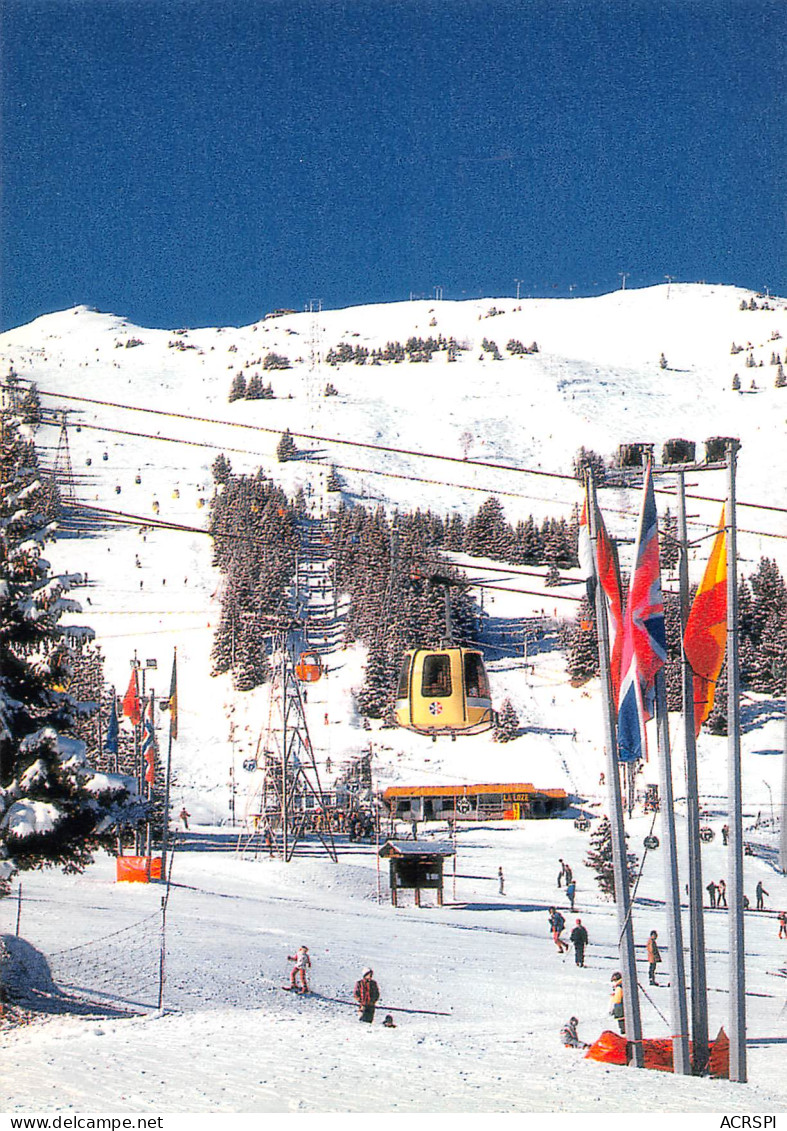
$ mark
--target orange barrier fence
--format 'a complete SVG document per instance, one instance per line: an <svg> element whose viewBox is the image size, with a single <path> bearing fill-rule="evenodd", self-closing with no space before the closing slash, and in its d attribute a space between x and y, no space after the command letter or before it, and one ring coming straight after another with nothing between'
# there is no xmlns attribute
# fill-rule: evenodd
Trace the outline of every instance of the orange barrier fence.
<svg viewBox="0 0 787 1131"><path fill-rule="evenodd" d="M586 1058L609 1064L627 1065L628 1061L628 1043L624 1036L605 1030L598 1039L591 1045L586 1054ZM671 1038L643 1039L644 1064L645 1068L669 1072L673 1072L673 1046ZM729 1079L729 1040L723 1028L721 1028L714 1042L710 1042L710 1052L708 1068L709 1074L714 1077Z"/></svg>
<svg viewBox="0 0 787 1131"><path fill-rule="evenodd" d="M116 858L116 882L137 882L146 883L152 880L160 880L162 875L162 862L160 857L134 856L121 855Z"/></svg>

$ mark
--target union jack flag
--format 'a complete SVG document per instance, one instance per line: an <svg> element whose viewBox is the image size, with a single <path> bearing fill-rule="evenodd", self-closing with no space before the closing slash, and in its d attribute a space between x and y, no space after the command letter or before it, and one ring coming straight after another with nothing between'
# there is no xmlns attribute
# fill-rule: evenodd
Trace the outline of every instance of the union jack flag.
<svg viewBox="0 0 787 1131"><path fill-rule="evenodd" d="M666 661L666 638L663 599L660 580L657 514L650 465L648 463L643 490L643 500L630 585L623 621L620 688L618 704L618 758L629 763L645 756L647 751L645 723L654 714L656 674Z"/></svg>

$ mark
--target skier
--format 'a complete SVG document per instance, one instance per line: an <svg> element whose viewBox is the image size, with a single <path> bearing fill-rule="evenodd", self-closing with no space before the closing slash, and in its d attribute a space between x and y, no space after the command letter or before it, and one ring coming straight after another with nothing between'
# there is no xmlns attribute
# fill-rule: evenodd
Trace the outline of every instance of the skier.
<svg viewBox="0 0 787 1131"><path fill-rule="evenodd" d="M724 847L728 844L729 834L729 827L726 823L725 825L723 825L721 830L722 834L722 839Z"/></svg>
<svg viewBox="0 0 787 1131"><path fill-rule="evenodd" d="M625 1025L623 995L622 974L616 971L611 977L612 989L610 1000L610 1015L614 1017L617 1021L620 1033L625 1033Z"/></svg>
<svg viewBox="0 0 787 1131"><path fill-rule="evenodd" d="M711 909L715 909L716 907L717 886L714 881L710 881L706 888L709 894L710 904Z"/></svg>
<svg viewBox="0 0 787 1131"><path fill-rule="evenodd" d="M571 942L574 946L575 952L575 962L578 967L584 967L584 956L585 948L589 941L588 933L586 929L579 918L577 918L575 927L573 928L569 937Z"/></svg>
<svg viewBox="0 0 787 1131"><path fill-rule="evenodd" d="M564 1047L577 1048L590 1048L589 1044L580 1040L577 1033L578 1019L573 1016L561 1027L560 1036Z"/></svg>
<svg viewBox="0 0 787 1131"><path fill-rule="evenodd" d="M498 869L498 875L499 895L505 895L504 886L505 880L503 870L501 865Z"/></svg>
<svg viewBox="0 0 787 1131"><path fill-rule="evenodd" d="M572 880L573 876L572 870L569 865L560 858L559 861L561 868L557 880L557 885L559 889L563 880L568 884Z"/></svg>
<svg viewBox="0 0 787 1131"><path fill-rule="evenodd" d="M571 911L574 911L574 904L576 888L576 884L573 878L566 884L566 894L569 901Z"/></svg>
<svg viewBox="0 0 787 1131"><path fill-rule="evenodd" d="M366 968L363 972L361 979L356 984L354 990L354 997L359 1007L359 1021L372 1023L374 1018L376 1004L379 999L379 988L372 976L374 971L370 968Z"/></svg>
<svg viewBox="0 0 787 1131"><path fill-rule="evenodd" d="M189 829L189 820L190 814L184 806L181 811L179 816L183 824L185 830L188 831Z"/></svg>
<svg viewBox="0 0 787 1131"><path fill-rule="evenodd" d="M549 907L549 926L551 930L553 939L560 954L562 954L569 949L568 944L561 939L560 936L565 927L565 921L561 913L554 907Z"/></svg>
<svg viewBox="0 0 787 1131"><path fill-rule="evenodd" d="M757 883L755 891L757 904L756 909L760 911L764 910L764 896L769 895L769 892L765 890L761 880Z"/></svg>
<svg viewBox="0 0 787 1131"><path fill-rule="evenodd" d="M779 913L778 920L779 926L778 939L787 939L787 912L783 911Z"/></svg>
<svg viewBox="0 0 787 1131"><path fill-rule="evenodd" d="M726 881L723 879L719 879L717 887L717 907L727 909L728 905L726 895Z"/></svg>
<svg viewBox="0 0 787 1131"><path fill-rule="evenodd" d="M307 945L303 945L297 950L295 955L288 956L288 960L294 963L290 976L290 989L303 994L309 993L309 989L306 976L306 970L311 967L311 962ZM297 985L300 980L300 989Z"/></svg>
<svg viewBox="0 0 787 1131"><path fill-rule="evenodd" d="M652 985L658 985L656 978L656 967L662 960L657 941L657 933L654 929L650 934L646 946L647 955L649 966L649 983Z"/></svg>

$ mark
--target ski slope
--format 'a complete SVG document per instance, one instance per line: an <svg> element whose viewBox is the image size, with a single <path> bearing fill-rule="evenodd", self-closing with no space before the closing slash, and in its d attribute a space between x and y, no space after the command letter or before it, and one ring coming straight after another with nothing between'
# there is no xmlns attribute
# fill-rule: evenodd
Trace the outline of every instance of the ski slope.
<svg viewBox="0 0 787 1131"><path fill-rule="evenodd" d="M598 1066L559 1046L558 1033L570 1010L588 1041L606 1027L609 975L616 965L614 909L595 894L592 874L581 866L588 840L567 820L465 828L460 835L456 895L444 909L392 909L369 847L344 846L337 866L318 852L291 863L241 857L229 819L230 779L237 781L236 813L242 819L250 783L241 764L255 749L269 713L268 689L235 693L227 677L210 677L210 651L222 584L204 528L212 486L210 464L224 450L237 471L263 470L290 492L307 486L319 511L339 498L324 492L327 468L337 465L347 501L470 513L497 492L509 519L569 515L579 498L570 463L581 445L610 456L621 442L687 437L740 436L738 499L785 506L787 390L774 388L770 357L786 330L787 302L771 297L769 310L739 311L746 293L735 288L673 285L591 299L404 303L292 315L240 327L163 331L132 327L121 317L75 307L0 335L0 370L37 382L45 407L69 409L69 451L81 501L138 517L85 538L60 538L46 553L55 566L87 574L80 623L92 625L105 654L107 679L124 689L132 657L157 660L147 686L165 694L174 647L178 650L180 731L174 752L173 812L188 807L193 831L177 852L169 914L168 1013L158 1016L150 983L135 982L107 941L89 972L91 982L104 961L116 996L138 1001L136 1018L62 1016L2 1033L5 1110L256 1112L779 1111L787 1107L782 1071L787 947L771 915L747 915L751 1084L679 1079ZM487 734L450 743L360 724L352 694L363 682L363 648L338 649L327 656L328 676L309 691L308 722L322 776L372 748L375 785L519 780L567 790L603 814L601 710L598 683L571 688L560 651L549 646L526 658L514 647L489 663L495 699L512 698L524 733L501 746ZM54 952L101 939L153 916L133 937L155 951L160 888L114 884L113 861L101 858L82 878L50 873L25 876L21 936L58 968ZM759 852L746 860L746 892L762 878L772 908L787 907L787 881L772 868L772 832L762 824L781 789L782 706L750 695L743 708L744 823ZM329 367L311 360L342 341L374 347L440 333L468 346L456 363ZM573 614L579 581L550 590L513 572L494 575L496 584L533 593L484 592L485 630L541 613L554 621ZM585 970L557 957L545 926L560 856L573 865L591 945ZM763 553L787 568L784 514L740 507L742 572L751 572ZM387 1005L442 1014L396 1013L397 1029L360 1028L345 1001L365 964L374 966ZM717 835L726 815L726 740L702 734L699 746L701 796ZM666 940L660 855L649 853L634 913L640 956L651 928ZM707 915L711 1030L726 1022L726 917ZM233 373L254 371L269 350L289 356L292 369L268 372L277 400L226 403ZM317 999L282 994L289 953L303 941L311 947ZM608 491L600 499L612 534L632 538L638 501L634 492ZM667 1035L667 989L642 1004L646 1035ZM279 465L274 449L286 427L315 458ZM698 538L718 521L719 502L691 501L692 533ZM685 844L679 719L672 719L679 835ZM727 486L719 472L691 478L692 492L721 500ZM706 879L725 874L719 835L702 853ZM504 347L510 338L539 343L539 354L509 358ZM652 819L635 814L629 833L638 855ZM0 903L0 930L13 935L17 905ZM483 337L496 341L505 360L481 359ZM38 432L53 463L59 429ZM482 562L468 562L468 577L489 579ZM148 525L154 517L191 529L170 531ZM691 577L698 581L706 543L699 543ZM507 875L506 896L497 896L497 866ZM654 755L642 779L659 781ZM523 475L516 467L568 477ZM329 380L340 395L322 396ZM737 371L743 392L730 390Z"/></svg>

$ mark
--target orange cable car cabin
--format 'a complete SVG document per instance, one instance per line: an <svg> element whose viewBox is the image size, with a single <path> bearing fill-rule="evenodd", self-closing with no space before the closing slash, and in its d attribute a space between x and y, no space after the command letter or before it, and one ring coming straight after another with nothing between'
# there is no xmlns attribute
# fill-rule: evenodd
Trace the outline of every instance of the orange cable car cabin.
<svg viewBox="0 0 787 1131"><path fill-rule="evenodd" d="M405 655L401 667L394 712L397 725L433 737L479 734L491 728L495 720L488 677L480 651L457 646L448 646L440 648L409 650Z"/></svg>
<svg viewBox="0 0 787 1131"><path fill-rule="evenodd" d="M318 653L314 652L303 652L300 656L295 668L296 677L299 681L309 683L316 682L321 678L322 672L322 662Z"/></svg>

